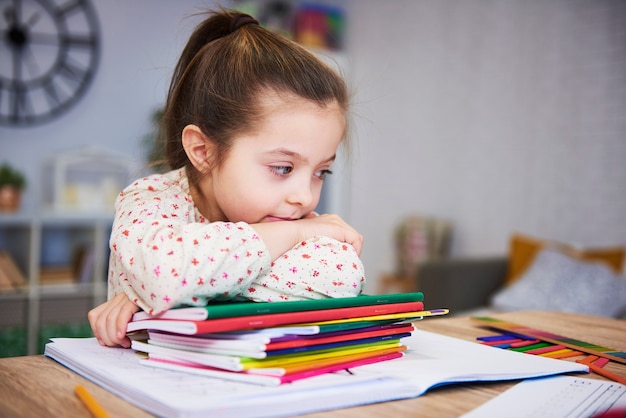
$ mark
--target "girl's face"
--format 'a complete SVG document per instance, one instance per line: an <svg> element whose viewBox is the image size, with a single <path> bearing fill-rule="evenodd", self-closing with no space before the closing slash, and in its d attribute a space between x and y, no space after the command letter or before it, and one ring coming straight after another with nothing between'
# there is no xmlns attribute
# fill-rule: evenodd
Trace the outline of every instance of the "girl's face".
<svg viewBox="0 0 626 418"><path fill-rule="evenodd" d="M318 204L324 179L334 161L338 146L345 133L346 124L343 112L336 103L323 108L303 99L284 100L275 97L265 100L266 116L256 131L236 138L224 163L212 170L209 176L204 177L199 186L206 199L207 216L212 221L224 221L254 223L299 219L311 213Z"/></svg>

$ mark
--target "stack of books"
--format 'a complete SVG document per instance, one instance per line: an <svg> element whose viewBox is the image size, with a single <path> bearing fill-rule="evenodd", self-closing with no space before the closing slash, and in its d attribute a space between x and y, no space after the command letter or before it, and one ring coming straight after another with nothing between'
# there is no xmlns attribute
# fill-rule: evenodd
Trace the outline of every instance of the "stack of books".
<svg viewBox="0 0 626 418"><path fill-rule="evenodd" d="M323 374L402 357L407 348L401 340L410 336L414 328L411 322L426 316L447 314L447 309L424 311L422 292L381 295L363 295L358 297L284 302L246 302L213 304L203 307L172 309L155 318L142 312L136 313L128 326L133 349L146 354L141 363L155 367L269 386L278 385Z"/></svg>

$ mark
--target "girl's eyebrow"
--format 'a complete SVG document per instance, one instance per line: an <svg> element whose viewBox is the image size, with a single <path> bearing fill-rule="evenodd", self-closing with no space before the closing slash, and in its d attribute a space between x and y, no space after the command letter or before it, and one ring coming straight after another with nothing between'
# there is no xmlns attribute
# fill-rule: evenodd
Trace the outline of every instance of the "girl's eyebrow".
<svg viewBox="0 0 626 418"><path fill-rule="evenodd" d="M286 156L291 157L301 162L307 163L308 159L299 153L283 148L278 148L269 151L265 154L270 155L275 155ZM327 159L322 162L327 163L333 162L336 158L336 154L334 154Z"/></svg>

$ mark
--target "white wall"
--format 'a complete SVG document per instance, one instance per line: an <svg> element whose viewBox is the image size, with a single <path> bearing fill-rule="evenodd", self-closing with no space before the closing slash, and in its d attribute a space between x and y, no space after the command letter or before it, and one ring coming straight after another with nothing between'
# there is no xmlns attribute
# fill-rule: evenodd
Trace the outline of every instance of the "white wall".
<svg viewBox="0 0 626 418"><path fill-rule="evenodd" d="M363 257L372 291L380 274L394 269L392 229L405 214L418 213L449 218L454 224L453 256L504 254L510 233L515 230L585 246L626 244L626 117L626 3L619 0L533 0L529 1L489 0L350 0L342 3L348 8L349 71L355 91L355 124L356 144L349 190L349 211L343 213L366 237ZM150 112L163 101L173 65L195 21L184 17L215 2L196 0L111 0L94 2L101 21L103 37L102 60L94 83L79 105L54 122L34 128L0 128L0 161L8 159L27 172L30 183L24 206L33 210L39 199L39 165L45 156L87 144L95 144L141 159L140 139L150 130Z"/></svg>
<svg viewBox="0 0 626 418"><path fill-rule="evenodd" d="M213 7L214 2L201 2L197 0L134 0L130 2L122 0L93 1L100 21L102 44L100 64L93 82L86 94L73 108L56 120L40 126L16 128L0 127L0 162L9 160L27 173L29 184L24 203L24 211L34 211L40 201L41 163L45 157L88 145L94 145L128 155L143 164L143 153L140 146L141 138L150 131L151 112L164 101L171 73L181 50L196 20L187 16L196 12L201 4Z"/></svg>
<svg viewBox="0 0 626 418"><path fill-rule="evenodd" d="M353 164L350 220L366 237L363 258L370 282L394 267L392 228L408 212L449 218L454 224L453 257L504 254L513 231L562 240L578 246L626 245L626 6L623 1L543 0L521 1L495 0L456 1L452 0L389 1L357 0L351 2L349 50L352 58L352 81L357 87L358 141L360 149Z"/></svg>

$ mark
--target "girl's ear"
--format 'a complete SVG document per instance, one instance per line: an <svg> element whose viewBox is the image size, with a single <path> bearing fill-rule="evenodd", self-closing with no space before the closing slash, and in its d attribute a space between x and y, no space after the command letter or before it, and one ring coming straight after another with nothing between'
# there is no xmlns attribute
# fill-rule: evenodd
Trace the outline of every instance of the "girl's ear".
<svg viewBox="0 0 626 418"><path fill-rule="evenodd" d="M210 162L212 154L212 144L207 136L202 132L198 126L194 125L188 125L183 129L182 136L182 145L189 159L198 172L205 173L211 169Z"/></svg>

